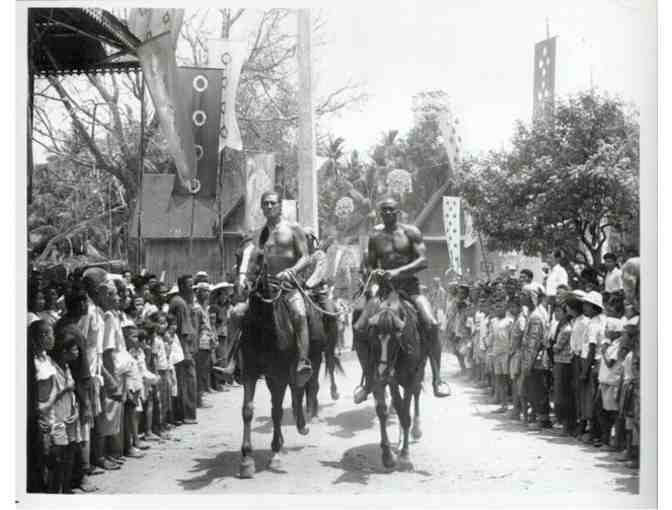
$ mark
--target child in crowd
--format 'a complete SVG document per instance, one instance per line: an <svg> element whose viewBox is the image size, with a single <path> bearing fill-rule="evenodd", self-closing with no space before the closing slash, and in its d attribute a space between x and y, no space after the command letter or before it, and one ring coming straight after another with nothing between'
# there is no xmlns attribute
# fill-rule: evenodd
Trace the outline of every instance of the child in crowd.
<svg viewBox="0 0 672 510"><path fill-rule="evenodd" d="M513 322L513 318L507 315L507 306L503 297L494 304L494 316L491 322L492 326L492 357L495 393L495 401L501 406L493 412L505 414L508 410L508 371L509 359L511 351L510 335Z"/></svg>
<svg viewBox="0 0 672 510"><path fill-rule="evenodd" d="M143 455L140 450L140 446L146 450L146 446L140 443L139 436L139 417L143 410L142 404L144 389L141 370L139 362L140 351L139 338L139 331L136 325L131 323L126 323L123 328L124 339L126 343L126 347L133 360L131 364L130 374L127 381L127 393L124 408L124 455L128 457L141 458Z"/></svg>
<svg viewBox="0 0 672 510"><path fill-rule="evenodd" d="M600 440L599 422L596 420L595 403L597 387L595 373L598 346L602 345L604 334L605 318L603 314L604 310L601 293L592 290L582 298L583 313L588 319L581 348L581 370L579 390L579 399L580 403L579 412L582 427L588 427L581 438L584 443L594 443Z"/></svg>
<svg viewBox="0 0 672 510"><path fill-rule="evenodd" d="M152 349L153 365L157 374L160 378L157 388L157 394L159 398L159 437L164 436L167 431L172 427L169 423L169 419L172 413L171 406L170 370L171 366L169 362L168 350L164 342L164 337L168 328L166 313L160 312L151 316L150 319L157 324L157 331L152 343Z"/></svg>
<svg viewBox="0 0 672 510"><path fill-rule="evenodd" d="M509 375L512 387L512 400L513 406L509 418L516 420L520 420L520 415L523 410L523 380L521 366L521 344L526 325L525 315L520 301L520 297L516 295L509 301L508 306L509 312L513 319L510 334L511 355L509 361Z"/></svg>
<svg viewBox="0 0 672 510"><path fill-rule="evenodd" d="M77 359L79 354L76 338L71 335L62 335L55 341L51 325L47 321L39 320L30 325L29 336L33 345L35 374L37 385L39 420L46 471L45 485L49 493L72 493L72 478L75 450L81 439L81 434L78 403L75 394L75 383L68 364Z"/></svg>
<svg viewBox="0 0 672 510"><path fill-rule="evenodd" d="M180 425L183 423L177 417L175 411L178 407L178 400L179 396L175 369L175 365L184 360L184 354L177 333L177 321L175 315L167 313L166 318L167 328L164 337L164 343L167 349L169 369L169 378L171 405L171 414L170 418L173 425Z"/></svg>
<svg viewBox="0 0 672 510"><path fill-rule="evenodd" d="M138 360L142 375L144 390L143 399L144 414L143 412L144 434L145 441L159 441L159 436L155 433L157 429L154 417L157 400L157 386L160 379L154 372L152 353L152 349L154 336L158 333L158 325L148 320L143 323L143 334L139 337L140 348Z"/></svg>
<svg viewBox="0 0 672 510"><path fill-rule="evenodd" d="M573 316L563 299L559 298L554 311L554 317L557 322L552 339L553 361L553 378L554 388L553 393L555 418L562 427L562 434L572 436L576 422L575 398L573 392L572 352L570 342L571 337Z"/></svg>
<svg viewBox="0 0 672 510"><path fill-rule="evenodd" d="M487 311L487 307L485 298L480 298L478 304L475 308L473 320L474 327L472 337L475 378L479 385L485 387L485 382L486 374L485 370L486 356L486 346L482 335L485 331L485 323Z"/></svg>

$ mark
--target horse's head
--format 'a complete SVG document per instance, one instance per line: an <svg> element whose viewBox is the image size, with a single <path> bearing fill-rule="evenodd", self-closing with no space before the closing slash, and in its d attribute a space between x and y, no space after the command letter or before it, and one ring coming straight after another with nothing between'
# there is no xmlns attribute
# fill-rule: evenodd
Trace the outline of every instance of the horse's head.
<svg viewBox="0 0 672 510"><path fill-rule="evenodd" d="M234 285L234 293L238 299L246 299L253 284L261 269L261 253L255 244L252 238L248 237L241 242L236 254L236 261L237 273Z"/></svg>
<svg viewBox="0 0 672 510"><path fill-rule="evenodd" d="M401 336L403 335L406 323L401 314L401 309L399 300L395 293L386 300L382 302L378 311L370 317L369 322L370 330L372 333L372 341L379 343L380 347L380 356L377 362L377 375L382 378L393 375L394 364L401 347Z"/></svg>

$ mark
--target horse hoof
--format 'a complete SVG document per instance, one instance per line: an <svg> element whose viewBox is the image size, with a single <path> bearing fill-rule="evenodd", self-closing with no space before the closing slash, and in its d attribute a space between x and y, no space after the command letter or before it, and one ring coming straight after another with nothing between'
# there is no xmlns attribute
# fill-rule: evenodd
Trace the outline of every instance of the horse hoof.
<svg viewBox="0 0 672 510"><path fill-rule="evenodd" d="M340 396L340 395L336 389L332 389L331 392L331 399L334 401L339 400Z"/></svg>
<svg viewBox="0 0 672 510"><path fill-rule="evenodd" d="M395 468L397 464L397 460L395 455L392 451L388 449L383 451L382 460L383 466L387 469L391 470Z"/></svg>
<svg viewBox="0 0 672 510"><path fill-rule="evenodd" d="M413 439L418 440L422 437L422 430L419 423L415 423L412 428L411 431L411 435Z"/></svg>
<svg viewBox="0 0 672 510"><path fill-rule="evenodd" d="M282 469L282 461L278 455L274 454L271 458L269 462L269 469L277 471L281 471Z"/></svg>
<svg viewBox="0 0 672 510"><path fill-rule="evenodd" d="M239 472L239 477L242 479L250 479L254 477L255 471L255 463L253 458L249 457L245 457L241 462Z"/></svg>
<svg viewBox="0 0 672 510"><path fill-rule="evenodd" d="M306 426L302 427L297 427L299 434L304 436L308 434L310 429Z"/></svg>
<svg viewBox="0 0 672 510"><path fill-rule="evenodd" d="M398 458L398 460L399 470L404 471L412 471L413 469L413 465L410 459L410 455L407 453L401 453Z"/></svg>

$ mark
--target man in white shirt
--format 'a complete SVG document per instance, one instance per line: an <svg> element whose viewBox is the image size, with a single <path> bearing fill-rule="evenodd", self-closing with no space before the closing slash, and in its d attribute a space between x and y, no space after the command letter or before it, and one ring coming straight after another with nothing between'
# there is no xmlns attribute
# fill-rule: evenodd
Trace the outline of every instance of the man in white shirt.
<svg viewBox="0 0 672 510"><path fill-rule="evenodd" d="M567 272L561 264L563 256L562 252L560 250L556 250L553 255L554 257L554 264L549 273L546 282L546 295L549 299L549 304L553 305L555 301L557 293L557 289L559 285L563 285L568 286L568 276Z"/></svg>
<svg viewBox="0 0 672 510"><path fill-rule="evenodd" d="M616 256L612 253L608 253L604 255L603 259L606 270L604 281L604 291L609 295L615 294L623 291L622 271L617 265Z"/></svg>

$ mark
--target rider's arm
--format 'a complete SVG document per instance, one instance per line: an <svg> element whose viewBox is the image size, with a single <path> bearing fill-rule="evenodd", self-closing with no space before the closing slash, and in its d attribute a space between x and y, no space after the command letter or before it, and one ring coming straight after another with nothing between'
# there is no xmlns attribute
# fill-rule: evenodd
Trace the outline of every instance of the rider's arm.
<svg viewBox="0 0 672 510"><path fill-rule="evenodd" d="M426 256L426 248L420 230L414 226L409 225L404 227L405 232L411 244L415 258L409 263L389 271L394 275L401 276L412 275L425 269L428 267Z"/></svg>
<svg viewBox="0 0 672 510"><path fill-rule="evenodd" d="M309 254L307 238L302 228L298 225L293 225L292 229L294 242L294 248L297 258L297 262L289 269L296 275L298 274L309 266L311 262Z"/></svg>

